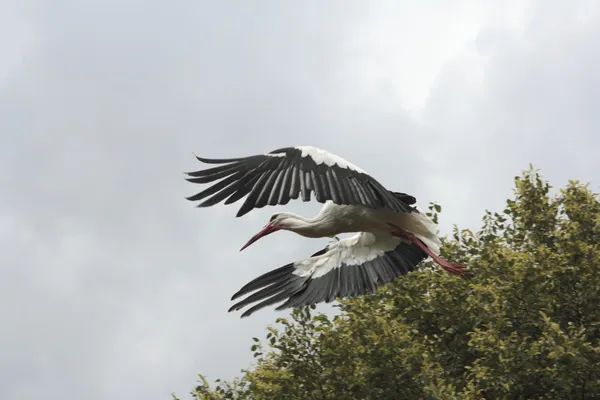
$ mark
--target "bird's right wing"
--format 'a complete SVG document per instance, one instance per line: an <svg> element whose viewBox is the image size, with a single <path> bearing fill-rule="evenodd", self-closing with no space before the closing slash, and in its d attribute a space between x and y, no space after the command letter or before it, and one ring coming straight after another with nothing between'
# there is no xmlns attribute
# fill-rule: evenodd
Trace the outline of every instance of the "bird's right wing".
<svg viewBox="0 0 600 400"><path fill-rule="evenodd" d="M197 206L202 207L212 206L224 200L226 204L231 204L248 195L236 216L242 216L254 208L261 208L267 205L285 205L292 199L296 199L301 195L303 201L309 201L313 191L317 201L323 203L330 200L339 205L361 205L372 208L381 208L386 207L396 212L411 212L415 210L406 201L414 200L412 196L390 192L366 172L356 166L329 152L309 146L283 148L264 154L240 158L220 159L209 159L197 157L199 161L210 164L225 164L216 167L188 173L190 182L201 184L210 183L221 180L195 195L187 198L193 202L211 196Z"/></svg>
<svg viewBox="0 0 600 400"><path fill-rule="evenodd" d="M329 245L309 258L289 264L269 272L253 280L240 289L231 299L234 300L253 291L258 291L232 306L229 311L239 310L252 303L258 303L243 313L242 317L248 316L260 309L285 300L276 310L332 301L339 297L352 297L375 291L379 287L415 269L418 264L428 256L419 246L385 233L376 235L363 232Z"/></svg>

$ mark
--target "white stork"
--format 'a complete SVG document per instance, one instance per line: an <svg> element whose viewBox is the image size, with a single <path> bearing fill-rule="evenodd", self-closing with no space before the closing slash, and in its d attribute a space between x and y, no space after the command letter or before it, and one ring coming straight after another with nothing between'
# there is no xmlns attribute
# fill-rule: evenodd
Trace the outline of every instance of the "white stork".
<svg viewBox="0 0 600 400"><path fill-rule="evenodd" d="M198 207L208 207L225 200L225 204L231 204L248 195L236 216L242 216L254 208L261 208L267 205L284 205L301 195L302 201L310 201L311 191L315 193L316 200L324 205L317 216L309 218L285 212L273 214L268 222L240 251L265 236L280 230L288 230L309 238L328 237L343 233L360 232L353 236L333 243L306 259L294 262L269 272L251 281L233 295L232 300L254 291L259 290L231 307L229 311L238 310L252 303L258 303L245 312L243 318L266 306L286 300L276 310L331 301L339 297L349 297L361 295L415 269L420 262L429 256L449 273L462 274L466 268L442 259L439 255L440 241L436 234L436 224L412 205L417 201L413 196L388 190L362 169L329 152L309 146L283 148L264 154L240 158L220 159L195 158L204 163L224 165L189 173L188 182L203 184L223 179L188 199L194 202L206 198Z"/></svg>

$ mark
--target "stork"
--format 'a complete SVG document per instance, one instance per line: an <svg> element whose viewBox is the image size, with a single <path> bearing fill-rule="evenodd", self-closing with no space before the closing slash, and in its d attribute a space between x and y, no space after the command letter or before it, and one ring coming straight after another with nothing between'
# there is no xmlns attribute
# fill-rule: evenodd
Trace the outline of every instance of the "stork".
<svg viewBox="0 0 600 400"><path fill-rule="evenodd" d="M317 201L324 204L318 215L310 219L286 211L273 214L267 224L243 246L240 251L266 236L280 230L291 231L308 238L331 237L338 234L359 232L352 236L332 243L305 259L288 264L264 274L249 282L232 296L232 301L251 292L256 292L233 305L228 312L239 310L252 303L257 303L243 313L242 318L272 304L283 302L276 310L333 301L337 298L358 296L370 292L374 293L379 287L415 269L419 263L429 256L445 270L454 274L462 274L466 267L447 261L439 256L441 243L436 233L436 223L415 208L416 198L407 194L388 190L364 170L332 153L312 146L284 147L265 154L237 158L219 159L196 158L201 162L219 166L187 173L189 182L200 184L220 181L186 199L193 201L205 200L198 207L214 206L224 200L224 204L231 204L247 196L236 216L241 217L253 209L286 204L292 199L310 200L313 192Z"/></svg>

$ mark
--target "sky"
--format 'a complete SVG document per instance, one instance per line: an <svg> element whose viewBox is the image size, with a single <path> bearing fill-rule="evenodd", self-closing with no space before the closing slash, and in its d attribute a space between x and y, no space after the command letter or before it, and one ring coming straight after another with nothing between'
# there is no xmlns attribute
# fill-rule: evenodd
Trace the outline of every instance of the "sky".
<svg viewBox="0 0 600 400"><path fill-rule="evenodd" d="M200 372L210 379L231 378L252 364L252 336L265 337L265 327L287 313L266 309L241 320L238 313L227 313L231 295L251 278L320 250L329 239L305 239L286 232L271 235L241 253L237 250L263 226L273 212L286 210L311 216L321 207L314 203L291 203L284 207L266 207L236 219L238 204L199 209L185 199L201 188L185 181L183 173L203 168L192 155L220 158L259 154L286 146L311 145L326 149L363 168L390 189L414 195L422 209L432 200L441 203L440 231L447 235L454 225L477 230L485 209L501 210L512 193L514 178L531 163L557 188L576 178L598 191L600 164L600 74L600 4L593 0L517 0L327 1L309 0L299 3L264 0L260 2L206 1L150 2L137 0L73 1L9 0L0 3L0 321L0 398L25 400L82 397L90 400L169 399L171 391L186 399ZM331 304L318 309L332 313Z"/></svg>

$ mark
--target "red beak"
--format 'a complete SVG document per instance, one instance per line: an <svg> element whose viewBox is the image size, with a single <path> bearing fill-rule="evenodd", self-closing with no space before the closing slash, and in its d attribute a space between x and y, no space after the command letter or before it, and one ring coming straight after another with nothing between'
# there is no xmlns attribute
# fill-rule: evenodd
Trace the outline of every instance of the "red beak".
<svg viewBox="0 0 600 400"><path fill-rule="evenodd" d="M249 240L240 250L240 252L261 238L268 235L281 229L280 226L276 225L272 225L269 223L263 227L261 231L260 231Z"/></svg>

